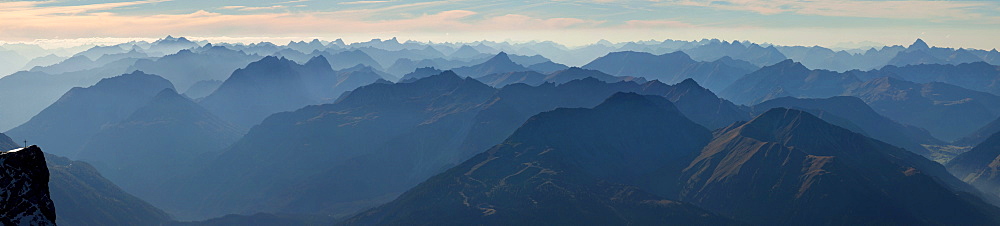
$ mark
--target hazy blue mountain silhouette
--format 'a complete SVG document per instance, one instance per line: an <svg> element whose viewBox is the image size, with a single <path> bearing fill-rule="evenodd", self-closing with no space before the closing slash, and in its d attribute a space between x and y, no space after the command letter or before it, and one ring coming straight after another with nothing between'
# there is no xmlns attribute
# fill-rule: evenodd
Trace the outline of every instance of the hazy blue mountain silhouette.
<svg viewBox="0 0 1000 226"><path fill-rule="evenodd" d="M116 185L102 176L96 169L86 162L74 161L64 157L46 154L45 158L50 174L50 191L57 210L57 223L63 225L157 225L169 221L170 217L167 213L124 191Z"/></svg>
<svg viewBox="0 0 1000 226"><path fill-rule="evenodd" d="M523 66L513 62L509 56L503 52L500 53L491 58L487 61L483 63L475 65L451 69L457 74L464 77L468 77L477 78L491 74L514 72L532 71L531 70Z"/></svg>
<svg viewBox="0 0 1000 226"><path fill-rule="evenodd" d="M121 121L106 124L83 145L77 159L91 163L106 177L125 190L154 204L161 203L173 198L154 191L170 178L191 173L243 136L243 131L212 114L196 103L170 89L164 89L148 102Z"/></svg>
<svg viewBox="0 0 1000 226"><path fill-rule="evenodd" d="M789 59L776 64L764 67L737 80L730 86L721 91L719 95L736 103L753 105L771 99L787 96L805 98L824 98L838 95L851 86L862 82L852 74L823 70L811 70L800 64Z"/></svg>
<svg viewBox="0 0 1000 226"><path fill-rule="evenodd" d="M158 76L137 71L132 73L105 79L90 87L84 88L76 87L67 92L57 101L27 122L7 132L8 135L19 140L27 139L33 143L46 146L49 153L65 156L76 157L84 144L105 125L119 122L150 101L161 90L174 88L170 82Z"/></svg>
<svg viewBox="0 0 1000 226"><path fill-rule="evenodd" d="M660 55L641 52L615 52L599 58L583 66L584 69L598 70L612 75L619 76L641 77L650 80L659 80L666 83L678 83L690 77L710 90L719 91L746 74L752 72L744 67L733 66L729 63L719 62L700 62L693 60L683 52L676 52Z"/></svg>
<svg viewBox="0 0 1000 226"><path fill-rule="evenodd" d="M158 75L172 82L180 93L187 92L193 85L199 81L206 80L225 80L233 71L261 58L260 56L244 54L244 52L232 50L221 46L208 46L202 49L188 50L183 50L173 54L167 55L161 58L140 60L135 63L132 69Z"/></svg>
<svg viewBox="0 0 1000 226"><path fill-rule="evenodd" d="M681 50L693 59L699 61L714 61L719 58L726 57L748 62L759 67L763 66L772 65L788 58L773 46L763 47L757 44L747 42L743 43L736 41L731 42L721 41L714 41L707 44L687 49Z"/></svg>
<svg viewBox="0 0 1000 226"><path fill-rule="evenodd" d="M900 67L890 65L877 70L863 72L859 71L851 71L864 81L886 76L918 83L940 82L958 86L968 89L1000 95L1000 66L991 65L983 62L977 62L973 63L964 63L955 65L949 64L928 64L904 66Z"/></svg>
<svg viewBox="0 0 1000 226"><path fill-rule="evenodd" d="M23 71L0 78L0 105L17 107L0 108L0 130L8 130L26 122L41 111L58 100L61 96L74 87L87 87L95 84L102 79L132 72L128 70L137 59L123 59L92 69L56 74L50 74L42 72Z"/></svg>
<svg viewBox="0 0 1000 226"><path fill-rule="evenodd" d="M522 83L534 86L537 86L547 82L558 84L562 84L570 81L592 77L604 82L611 83L622 81L630 81L636 79L631 77L620 77L609 75L600 71L584 69L576 67L571 68L546 74L533 71L511 72L486 75L478 78L477 79L488 85L495 87L501 87L512 84L518 83ZM641 83L645 81L640 79Z"/></svg>
<svg viewBox="0 0 1000 226"><path fill-rule="evenodd" d="M687 119L663 97L618 93L593 109L559 109L534 116L504 142L441 174L435 176L400 196L396 201L359 214L344 223L354 225L415 223L429 225L474 224L500 225L521 224L703 224L723 225L735 223L690 205L665 199L642 190L645 177L659 169L673 167L677 159L693 154L711 138L709 131Z"/></svg>
<svg viewBox="0 0 1000 226"><path fill-rule="evenodd" d="M339 70L356 66L360 64L372 67L378 70L382 70L383 66L370 56L361 50L351 50L347 51L326 51L321 54L328 62L332 69Z"/></svg>
<svg viewBox="0 0 1000 226"><path fill-rule="evenodd" d="M270 114L298 109L308 105L319 104L334 100L342 93L363 85L367 85L382 78L367 66L339 72L333 70L325 57L319 55L303 65L298 64L290 60L274 57L266 57L261 60L250 64L245 68L236 70L222 85L211 94L202 99L199 103L216 115L244 128L248 128L259 123Z"/></svg>
<svg viewBox="0 0 1000 226"><path fill-rule="evenodd" d="M223 81L219 80L202 80L195 83L185 92L183 94L188 97L194 99L199 99L205 97L209 95L222 85Z"/></svg>
<svg viewBox="0 0 1000 226"><path fill-rule="evenodd" d="M904 51L906 47L895 45L897 46L886 46L879 48L870 48L862 53L850 53L843 50L835 51L828 48L817 46L808 47L802 46L777 46L776 48L789 58L797 62L800 62L808 68L838 71L861 70L869 70L881 68L887 65L890 60L895 57L900 52Z"/></svg>
<svg viewBox="0 0 1000 226"><path fill-rule="evenodd" d="M395 84L379 83L359 88L332 104L307 107L293 112L276 114L254 129L204 172L218 172L218 175L188 178L184 184L218 180L234 181L215 188L195 189L191 192L220 189L231 195L208 197L213 200L201 205L210 212L189 213L215 215L230 213L248 214L263 211L283 211L303 213L345 213L387 202L397 194L501 141L532 115L560 107L593 107L617 91L640 91L645 93L668 96L681 105L681 111L698 113L696 122L727 124L748 118L748 114L692 82L693 86L671 86L656 82L640 84L632 82L607 83L591 78L573 81L557 86L551 83L539 86L513 85L498 91L473 79L462 79L453 73L445 72L411 82ZM277 171L243 172L242 167L274 164L279 162L299 162L295 168L279 167ZM280 175L285 183L244 184L248 177L259 177L260 183ZM286 156L272 150L294 150L302 151L310 156ZM193 209L180 202L173 209ZM370 178L387 178L372 182ZM328 112L340 112L332 116Z"/></svg>
<svg viewBox="0 0 1000 226"><path fill-rule="evenodd" d="M958 155L946 164L948 168L955 176L989 194L995 196L1000 195L1000 162L1000 133L994 133L969 151Z"/></svg>
<svg viewBox="0 0 1000 226"><path fill-rule="evenodd" d="M917 154L930 158L931 152L920 144L942 145L946 143L933 137L929 132L924 129L913 126L898 123L879 114L859 98L846 96L840 96L822 99L801 99L786 97L769 100L751 107L759 113L776 107L790 108L805 111L827 122L850 130L907 150Z"/></svg>
<svg viewBox="0 0 1000 226"><path fill-rule="evenodd" d="M1000 132L1000 117L998 119L990 122L969 135L953 142L954 144L966 146L975 146L981 143L994 134Z"/></svg>
<svg viewBox="0 0 1000 226"><path fill-rule="evenodd" d="M988 93L974 91L951 85L935 82L923 84L919 84L887 77L883 77L860 84L848 90L843 94L859 97L879 113L902 123L916 126L927 129L933 136L946 141L953 141L972 134L980 127L1000 117L1000 97L995 96Z"/></svg>
<svg viewBox="0 0 1000 226"><path fill-rule="evenodd" d="M412 82L422 78L428 77L442 73L442 71L433 67L425 67L421 68L418 68L411 72L404 75L400 80L400 82Z"/></svg>
<svg viewBox="0 0 1000 226"><path fill-rule="evenodd" d="M527 68L541 73L550 73L558 71L565 70L571 68L566 65L552 62L553 61L548 61L534 64L530 64Z"/></svg>
<svg viewBox="0 0 1000 226"><path fill-rule="evenodd" d="M964 49L941 48L937 47L931 47L921 39L917 39L914 43L899 53L887 63L888 65L901 66L927 64L960 64L984 61L983 58L968 50Z"/></svg>

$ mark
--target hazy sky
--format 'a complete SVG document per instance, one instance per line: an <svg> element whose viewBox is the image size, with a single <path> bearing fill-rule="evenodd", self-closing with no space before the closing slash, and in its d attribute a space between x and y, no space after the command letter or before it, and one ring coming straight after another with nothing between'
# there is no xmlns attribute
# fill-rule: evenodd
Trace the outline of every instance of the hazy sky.
<svg viewBox="0 0 1000 226"><path fill-rule="evenodd" d="M722 0L708 1L686 0L651 0L641 1L619 0L566 1L558 0L516 1L452 0L429 1L391 0L349 1L315 0L264 1L260 0L142 0L138 1L92 0L0 1L0 41L17 42L63 43L158 38L168 35L193 37L217 41L249 41L318 38L328 39L343 38L349 42L380 38L398 37L403 40L434 41L512 40L516 41L549 40L571 45L581 45L604 39L615 41L718 38L790 45L833 45L843 42L873 41L888 44L908 44L919 37L936 46L990 49L1000 47L1000 1L929 1L787 0Z"/></svg>

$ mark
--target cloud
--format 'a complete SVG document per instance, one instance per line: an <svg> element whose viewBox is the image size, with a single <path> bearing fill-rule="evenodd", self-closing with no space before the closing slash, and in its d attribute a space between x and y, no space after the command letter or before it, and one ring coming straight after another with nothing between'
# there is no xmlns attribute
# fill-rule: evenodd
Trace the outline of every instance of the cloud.
<svg viewBox="0 0 1000 226"><path fill-rule="evenodd" d="M364 4L383 3L391 2L392 1L382 0L380 1L360 1L344 2L340 2L336 4L345 5L349 5Z"/></svg>
<svg viewBox="0 0 1000 226"><path fill-rule="evenodd" d="M883 18L900 19L961 19L965 20L983 18L983 14L974 11L985 8L995 7L998 3L985 1L909 1L891 0L887 1L833 0L816 1L812 0L713 0L709 1L691 0L666 0L658 4L662 6L693 6L735 11L749 11L764 15L771 15L783 13L839 17Z"/></svg>
<svg viewBox="0 0 1000 226"><path fill-rule="evenodd" d="M625 22L624 28L690 28L697 27L695 25L679 21L669 20L630 20Z"/></svg>

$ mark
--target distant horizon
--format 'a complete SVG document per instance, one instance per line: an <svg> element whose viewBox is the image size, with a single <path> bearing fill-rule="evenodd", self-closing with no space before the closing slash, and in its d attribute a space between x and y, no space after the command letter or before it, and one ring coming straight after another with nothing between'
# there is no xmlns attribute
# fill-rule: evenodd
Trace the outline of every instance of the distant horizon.
<svg viewBox="0 0 1000 226"><path fill-rule="evenodd" d="M395 37L406 40L445 42L488 40L549 40L569 46L579 46L605 39L615 42L657 39L694 40L705 38L740 40L789 46L835 46L840 43L871 41L891 45L906 45L919 37L936 46L956 48L994 49L1000 46L994 38L1000 35L1000 1L879 1L857 0L817 1L793 0L674 0L640 1L631 0L535 1L431 0L389 0L369 1L347 0L314 1L310 0L260 1L122 0L14 0L0 2L0 42L35 42L43 40L50 45L57 43L66 46L85 44L89 40L151 39L171 34L212 39L230 38L234 39L257 38L278 39L319 37L332 40L338 37L352 42Z"/></svg>
<svg viewBox="0 0 1000 226"><path fill-rule="evenodd" d="M4 45L19 44L35 45L49 50L58 49L65 49L96 46L110 46L133 42L153 42L169 37L179 38L183 37L194 42L223 43L232 44L250 44L266 42L284 46L290 42L309 42L316 39L325 42L331 42L339 39L348 45L367 42L378 39L385 41L395 38L399 43L414 42L426 44L430 43L441 44L461 44L487 42L519 44L526 43L554 42L571 49L597 44L602 41L606 41L616 44L635 42L661 42L669 40L693 42L715 39L726 42L749 42L761 45L820 47L836 50L851 50L887 47L892 46L908 46L918 39L922 40L932 47L960 49L977 49L989 51L997 48L980 48L964 46L950 46L938 44L937 40L918 37L914 37L908 41L884 42L870 40L854 41L847 41L829 44L790 44L744 39L702 38L693 39L663 38L627 40L619 40L599 39L588 42L576 43L568 43L555 40L543 40L539 39L523 40L506 39L502 40L481 39L477 40L431 40L411 39L394 36L384 37L374 37L369 38L359 37L348 38L344 37L263 37L259 36L237 37L208 37L173 35L164 35L160 37L105 37L62 39L40 39L29 41L8 41L0 40L0 46Z"/></svg>

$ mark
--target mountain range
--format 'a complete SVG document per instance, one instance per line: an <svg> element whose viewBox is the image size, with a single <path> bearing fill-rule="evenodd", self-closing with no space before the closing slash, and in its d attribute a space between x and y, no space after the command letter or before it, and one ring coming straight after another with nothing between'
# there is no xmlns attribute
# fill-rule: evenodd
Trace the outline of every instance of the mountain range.
<svg viewBox="0 0 1000 226"><path fill-rule="evenodd" d="M678 168L678 160L696 153L711 138L710 131L689 120L663 97L618 93L592 109L562 108L536 115L530 119L502 143L422 183L388 204L359 214L344 223L350 225L385 225L415 223L425 225L487 224L492 225L527 224L599 224L607 225L630 224L674 224L729 225L737 222L707 212L689 204L663 198L643 190L645 184L661 169ZM581 137L597 138L582 141Z"/></svg>

